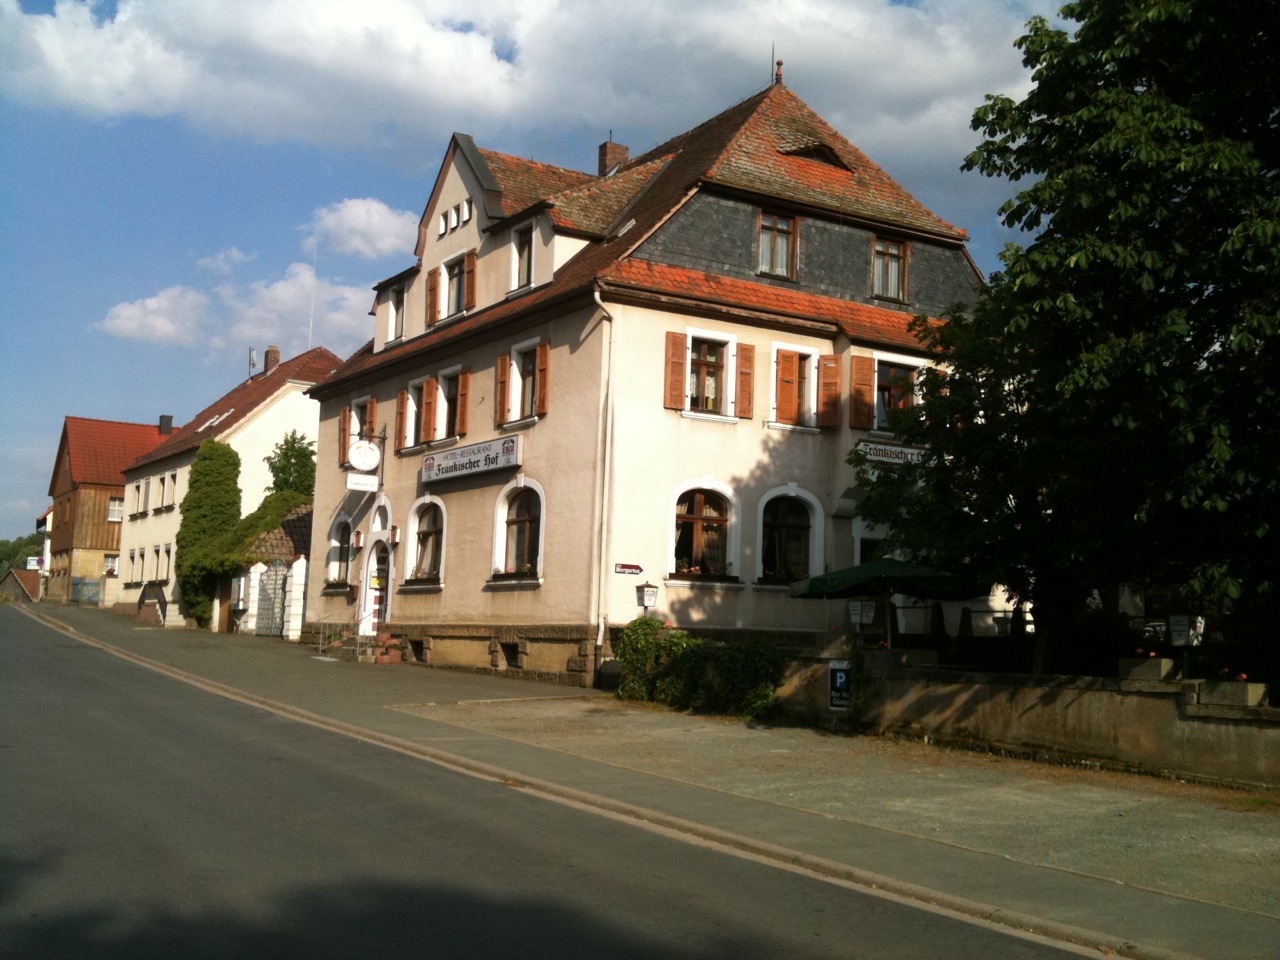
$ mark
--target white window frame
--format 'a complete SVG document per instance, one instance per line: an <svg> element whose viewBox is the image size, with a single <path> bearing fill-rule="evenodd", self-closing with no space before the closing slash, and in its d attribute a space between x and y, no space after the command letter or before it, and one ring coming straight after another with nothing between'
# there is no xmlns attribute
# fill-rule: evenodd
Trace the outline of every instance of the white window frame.
<svg viewBox="0 0 1280 960"><path fill-rule="evenodd" d="M372 395L365 395L358 398L353 399L349 408L349 424L348 435L350 443L362 439L370 439L365 436L365 424L368 419L368 406ZM348 451L342 451L344 461Z"/></svg>
<svg viewBox="0 0 1280 960"><path fill-rule="evenodd" d="M107 522L112 523L122 523L125 515L124 507L125 503L124 498L111 497L108 502Z"/></svg>
<svg viewBox="0 0 1280 960"><path fill-rule="evenodd" d="M770 391L770 415L766 425L772 428L793 430L798 429L810 429L817 430L818 376L818 363L819 351L814 348L794 344L773 342L772 347L770 371L771 376ZM795 352L805 358L805 396L803 402L805 412L801 423L780 422L777 417L778 399L778 355L780 351Z"/></svg>
<svg viewBox="0 0 1280 960"><path fill-rule="evenodd" d="M880 367L882 363L911 367L918 372L928 367L927 362L917 357L881 352L873 352L874 374L872 397L873 415L872 433L892 434L886 419L883 425L880 404ZM920 378L917 374L913 387L913 403L919 403Z"/></svg>
<svg viewBox="0 0 1280 960"><path fill-rule="evenodd" d="M536 411L537 403L537 386L536 379L537 357L537 348L544 338L536 337L513 344L508 354L507 403L507 414L504 426L509 426L534 422L538 419ZM527 354L532 354L535 368L533 386L532 411L526 415L522 413L522 401L524 392L525 378L521 372L520 358Z"/></svg>
<svg viewBox="0 0 1280 960"><path fill-rule="evenodd" d="M539 498L540 504L536 573L534 577L522 581L516 580L509 582L516 584L533 582L542 583L546 558L545 553L547 522L547 500L544 488L535 480L521 474L511 480L499 492L494 502L493 517L492 561L490 570L506 570L507 516L510 498L515 494L526 489L532 489Z"/></svg>
<svg viewBox="0 0 1280 960"><path fill-rule="evenodd" d="M466 257L467 251L464 250L456 255L445 259L441 264L442 281L439 285L439 295L443 297L443 304L440 312L442 321L452 319L466 314ZM458 267L458 279L457 294L459 307L456 311L452 309L453 301L450 270L454 266Z"/></svg>
<svg viewBox="0 0 1280 960"><path fill-rule="evenodd" d="M338 582L343 572L340 552L342 543L341 533L344 526L347 530L347 557L345 582L351 583L352 565L355 551L353 543L355 527L350 516L344 513L338 516L330 527L328 535L328 550L326 560L326 582Z"/></svg>
<svg viewBox="0 0 1280 960"><path fill-rule="evenodd" d="M452 377L460 377L464 366L460 364L456 364L438 372L435 378L437 394L435 407L436 421L436 441L455 440L459 435L456 430L457 419L455 415L455 430L451 433L444 433L447 425L447 400L445 390L445 379Z"/></svg>
<svg viewBox="0 0 1280 960"><path fill-rule="evenodd" d="M756 535L755 580L760 581L764 575L764 515L767 504L773 499L781 497L792 497L801 500L808 507L810 527L808 567L808 576L813 576L823 571L825 552L825 512L821 501L812 493L793 482L765 491L758 501L756 515ZM762 584L767 587L772 586L781 589L782 584Z"/></svg>
<svg viewBox="0 0 1280 960"><path fill-rule="evenodd" d="M675 521L679 499L688 492L697 489L706 489L723 496L730 506L727 521L725 558L726 576L742 579L741 573L742 509L741 503L733 488L709 475L688 479L674 488L670 496L664 521L668 529L668 542L666 552L664 582L693 583L702 586L704 581L685 581L674 571L678 534ZM705 585L718 586L714 581L707 581Z"/></svg>
<svg viewBox="0 0 1280 960"><path fill-rule="evenodd" d="M872 243L872 262L871 293L874 298L891 300L897 302L907 302L909 295L909 274L908 267L910 252L910 244L906 241L883 236L875 236ZM881 256L878 249L881 245L897 247L899 252L896 258L898 275L897 292L882 292L877 287L879 271L878 264ZM891 259L886 252L885 259Z"/></svg>
<svg viewBox="0 0 1280 960"><path fill-rule="evenodd" d="M737 423L736 402L738 340L735 334L690 327L685 329L684 407L683 416L691 418ZM689 383L693 367L692 347L695 339L719 342L725 346L724 375L724 402L720 413L692 410Z"/></svg>
<svg viewBox="0 0 1280 960"><path fill-rule="evenodd" d="M418 540L420 516L425 507L434 506L439 510L441 519L440 534L440 550L438 584L442 587L444 583L447 558L448 512L444 501L432 495L428 495L418 499L412 504L409 514L408 532L405 541L405 561L403 569L406 578L410 577L418 566Z"/></svg>
<svg viewBox="0 0 1280 960"><path fill-rule="evenodd" d="M401 439L404 448L412 448L423 445L428 441L421 434L421 404L429 377L424 377L410 381L407 385L407 398L405 412L404 435Z"/></svg>
<svg viewBox="0 0 1280 960"><path fill-rule="evenodd" d="M530 288L534 285L535 265L534 251L536 232L534 222L528 222L511 230L512 265L511 290L516 291ZM521 276L520 263L520 237L528 235L528 279L526 280Z"/></svg>
<svg viewBox="0 0 1280 960"><path fill-rule="evenodd" d="M103 577L119 577L120 558L118 554L104 554Z"/></svg>
<svg viewBox="0 0 1280 960"><path fill-rule="evenodd" d="M386 337L386 342L394 342L404 339L405 333L405 312L404 305L407 295L406 285L400 283L389 291L386 300L388 311Z"/></svg>

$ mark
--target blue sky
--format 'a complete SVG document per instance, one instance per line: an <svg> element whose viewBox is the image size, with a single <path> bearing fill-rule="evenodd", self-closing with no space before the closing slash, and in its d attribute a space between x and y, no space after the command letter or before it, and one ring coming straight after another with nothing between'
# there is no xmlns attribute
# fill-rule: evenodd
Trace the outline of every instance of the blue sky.
<svg viewBox="0 0 1280 960"><path fill-rule="evenodd" d="M1010 188L957 170L976 140L968 121L985 93L1023 94L1030 83L1013 43L1031 14L1052 15L1058 4L1039 0L708 0L696 5L670 0L489 0L125 0L115 3L0 1L0 283L4 291L4 417L0 419L0 539L25 535L43 509L64 415L153 423L164 412L181 424L248 375L248 352L276 342L286 357L320 344L345 357L370 336L371 284L412 264L413 232L451 132L466 132L484 147L594 172L596 146L609 135L639 153L765 87L776 50L787 85L936 213L970 232L974 259L989 272L1007 235L995 214Z"/></svg>

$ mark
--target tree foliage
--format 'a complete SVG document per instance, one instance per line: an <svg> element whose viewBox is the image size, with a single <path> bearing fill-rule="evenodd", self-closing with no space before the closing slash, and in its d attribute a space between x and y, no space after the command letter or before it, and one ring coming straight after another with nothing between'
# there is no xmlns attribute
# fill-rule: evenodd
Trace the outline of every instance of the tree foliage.
<svg viewBox="0 0 1280 960"><path fill-rule="evenodd" d="M1092 589L1134 580L1177 585L1207 604L1222 597L1256 598L1272 590L1280 471L1280 378L1275 377L1280 289L1280 62L1277 22L1246 5L1190 0L1082 0L1061 10L1078 28L1071 34L1036 17L1018 43L1035 84L1023 101L991 95L973 118L984 140L967 159L966 168L1021 184L1001 210L1005 224L1034 234L1026 246L1010 245L981 302L943 326L917 323L917 332L947 366L922 378L921 402L896 424L902 439L927 450L923 462L879 471L856 452L850 458L868 492L860 508L864 518L891 526L899 543L913 552L986 575L1035 607L1037 628L1050 634L1070 621Z"/></svg>
<svg viewBox="0 0 1280 960"><path fill-rule="evenodd" d="M25 569L27 556L40 556L42 552L44 536L40 533L32 533L23 537L10 540L0 540L0 577L11 568Z"/></svg>
<svg viewBox="0 0 1280 960"><path fill-rule="evenodd" d="M316 471L314 441L307 440L303 434L291 430L274 448L272 453L263 459L272 474L273 482L266 492L292 491L310 496L314 493Z"/></svg>
<svg viewBox="0 0 1280 960"><path fill-rule="evenodd" d="M181 521L175 542L176 548L175 573L186 614L202 626L208 625L219 578L235 571L235 565L225 551L226 539L240 519L239 456L229 445L207 439L201 444L191 468L187 492L181 504Z"/></svg>

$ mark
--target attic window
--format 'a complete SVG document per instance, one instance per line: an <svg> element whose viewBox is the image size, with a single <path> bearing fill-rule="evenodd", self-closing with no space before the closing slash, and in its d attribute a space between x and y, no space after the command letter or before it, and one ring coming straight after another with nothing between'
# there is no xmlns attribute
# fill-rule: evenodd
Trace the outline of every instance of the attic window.
<svg viewBox="0 0 1280 960"><path fill-rule="evenodd" d="M847 166L831 148L821 143L813 142L792 148L781 150L784 154L832 166L840 169L847 170Z"/></svg>
<svg viewBox="0 0 1280 960"><path fill-rule="evenodd" d="M235 408L229 410L210 418L196 430L197 433L216 425L231 414Z"/></svg>

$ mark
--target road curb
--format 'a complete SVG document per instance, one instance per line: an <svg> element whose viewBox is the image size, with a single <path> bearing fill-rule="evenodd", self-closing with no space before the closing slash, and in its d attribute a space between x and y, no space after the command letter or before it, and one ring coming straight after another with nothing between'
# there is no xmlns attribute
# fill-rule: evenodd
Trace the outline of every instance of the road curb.
<svg viewBox="0 0 1280 960"><path fill-rule="evenodd" d="M858 886L882 895L921 904L967 919L973 919L1134 960L1205 960L1198 955L1135 943L1124 938L1007 909L738 834L672 815L527 775L492 764L361 727L235 688L144 656L83 633L52 616L23 608L23 612L59 633L120 658L230 700L425 760L449 769L604 812L621 819L650 825L773 863Z"/></svg>

